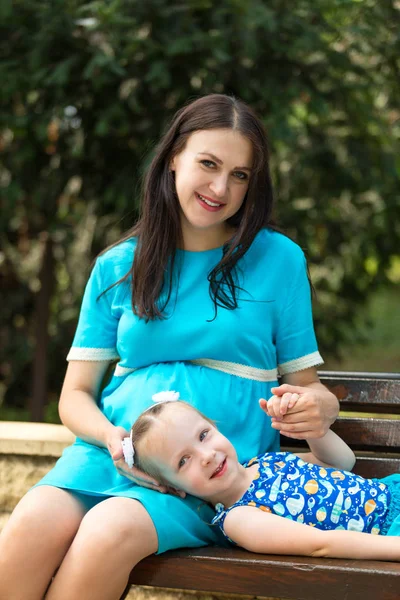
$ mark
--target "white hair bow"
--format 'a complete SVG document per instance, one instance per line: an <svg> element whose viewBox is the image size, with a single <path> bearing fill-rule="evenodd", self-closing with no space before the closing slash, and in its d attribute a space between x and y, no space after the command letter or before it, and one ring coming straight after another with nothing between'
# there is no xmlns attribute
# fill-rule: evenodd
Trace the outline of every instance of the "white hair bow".
<svg viewBox="0 0 400 600"><path fill-rule="evenodd" d="M131 437L127 437L123 439L121 443L124 457L125 461L129 468L132 468L134 464L134 460L135 450L134 451L133 443Z"/></svg>
<svg viewBox="0 0 400 600"><path fill-rule="evenodd" d="M121 443L124 457L125 461L129 468L132 468L134 464L134 458L135 452L132 439L132 429L131 432L131 436L123 439ZM159 403L170 402L179 400L180 395L179 392L173 391L162 391L152 395L152 399L154 403ZM146 412L147 408L144 412Z"/></svg>
<svg viewBox="0 0 400 600"><path fill-rule="evenodd" d="M152 398L153 402L158 403L165 402L178 401L180 396L179 392L173 391L162 391L153 395Z"/></svg>

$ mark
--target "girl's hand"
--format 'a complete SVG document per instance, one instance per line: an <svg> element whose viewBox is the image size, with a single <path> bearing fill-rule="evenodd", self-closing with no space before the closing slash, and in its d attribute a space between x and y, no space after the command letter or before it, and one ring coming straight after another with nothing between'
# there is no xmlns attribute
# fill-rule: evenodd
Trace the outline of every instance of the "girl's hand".
<svg viewBox="0 0 400 600"><path fill-rule="evenodd" d="M298 393L286 392L282 396L276 395L271 396L268 401L264 399L260 399L259 402L260 406L264 412L272 418L277 420L281 420L282 416L286 414L289 410L293 408L300 397Z"/></svg>
<svg viewBox="0 0 400 600"><path fill-rule="evenodd" d="M325 410L325 405L331 405L333 395L325 388L314 388L284 384L278 387L272 388L274 396L271 398L272 402L268 401L267 408L260 400L260 405L263 410L272 417L271 427L278 430L284 435L294 439L308 439L319 438L325 435L330 426L332 421L327 415ZM281 413L281 405L285 412ZM288 406L294 401L293 407Z"/></svg>
<svg viewBox="0 0 400 600"><path fill-rule="evenodd" d="M185 492L178 490L169 486L162 485L156 480L134 466L131 468L127 465L124 459L121 443L124 438L129 437L129 433L123 427L114 427L114 430L107 440L107 446L113 460L118 473L132 481L138 485L163 493L169 493L183 498L186 496Z"/></svg>

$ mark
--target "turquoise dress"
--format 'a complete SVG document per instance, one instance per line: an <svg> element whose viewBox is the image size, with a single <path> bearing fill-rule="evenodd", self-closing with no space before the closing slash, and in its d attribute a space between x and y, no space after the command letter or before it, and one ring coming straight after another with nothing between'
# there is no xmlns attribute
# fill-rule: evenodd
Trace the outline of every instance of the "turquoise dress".
<svg viewBox="0 0 400 600"><path fill-rule="evenodd" d="M233 311L218 307L217 316L209 292L208 274L222 257L222 247L202 252L177 251L176 283L168 306L166 319L146 322L132 313L129 281L113 287L104 294L100 294L127 273L132 262L136 244L135 238L122 243L98 257L85 291L78 326L68 360L117 361L112 377L98 399L100 408L111 422L128 430L140 413L152 403L151 397L156 392L174 390L216 422L222 433L233 442L241 463L268 450L279 450L279 434L270 427L270 419L258 408L259 397L269 398L271 387L277 384L277 375L297 371L323 363L317 349L312 320L310 289L303 252L296 244L281 234L264 228L256 237L248 251L238 264L238 308ZM158 534L158 552L180 547L192 547L220 543L223 536L210 523L215 512L193 497L182 499L140 487L118 473L107 450L78 439L63 454L55 466L39 483L67 489L84 496L94 503L111 496L123 496L139 500L150 514Z"/></svg>

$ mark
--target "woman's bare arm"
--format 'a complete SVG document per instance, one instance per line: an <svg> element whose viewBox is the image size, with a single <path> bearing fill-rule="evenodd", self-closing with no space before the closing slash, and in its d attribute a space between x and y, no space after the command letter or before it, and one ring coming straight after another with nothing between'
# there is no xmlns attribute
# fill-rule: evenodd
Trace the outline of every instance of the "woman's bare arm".
<svg viewBox="0 0 400 600"><path fill-rule="evenodd" d="M152 478L135 467L129 468L124 459L121 442L130 433L123 428L113 425L100 410L96 400L100 392L100 388L109 363L104 361L71 361L68 366L61 394L59 405L60 418L67 427L80 438L94 445L107 448L119 473L138 484L162 492L168 491L166 486L161 486ZM179 494L180 496L184 496L183 492Z"/></svg>
<svg viewBox="0 0 400 600"><path fill-rule="evenodd" d="M100 387L109 364L104 361L71 361L68 366L61 393L59 404L59 412L61 420L73 433L82 439L98 446L107 447L107 441L115 428L102 413L97 404L96 400L100 391Z"/></svg>

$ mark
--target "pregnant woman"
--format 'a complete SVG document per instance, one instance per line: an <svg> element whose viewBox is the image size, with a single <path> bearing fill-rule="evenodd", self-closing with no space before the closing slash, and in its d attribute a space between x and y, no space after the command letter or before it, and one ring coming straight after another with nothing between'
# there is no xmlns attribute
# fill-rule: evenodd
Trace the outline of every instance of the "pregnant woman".
<svg viewBox="0 0 400 600"><path fill-rule="evenodd" d="M323 436L338 414L338 401L319 381L315 367L322 363L313 329L309 284L303 252L296 244L275 229L271 221L273 199L267 142L262 123L249 107L237 99L223 95L207 95L179 110L157 148L144 183L140 221L116 244L102 253L97 260L86 288L58 409L63 422L78 438L64 453L54 468L21 500L0 537L0 597L9 600L119 599L126 585L132 567L145 556L175 548L224 543L223 536L207 525L214 516L212 509L198 510L200 502L192 496L180 497L158 482L125 463L120 445L131 425L160 390L176 389L218 424L219 430L233 442L241 463L265 451L279 450L279 431L296 438L309 439ZM272 387L277 398L298 394L295 406L280 419L272 419L258 408L259 397L270 398ZM105 375L116 360L110 380L104 385ZM278 387L277 375L282 375L282 385Z"/></svg>

